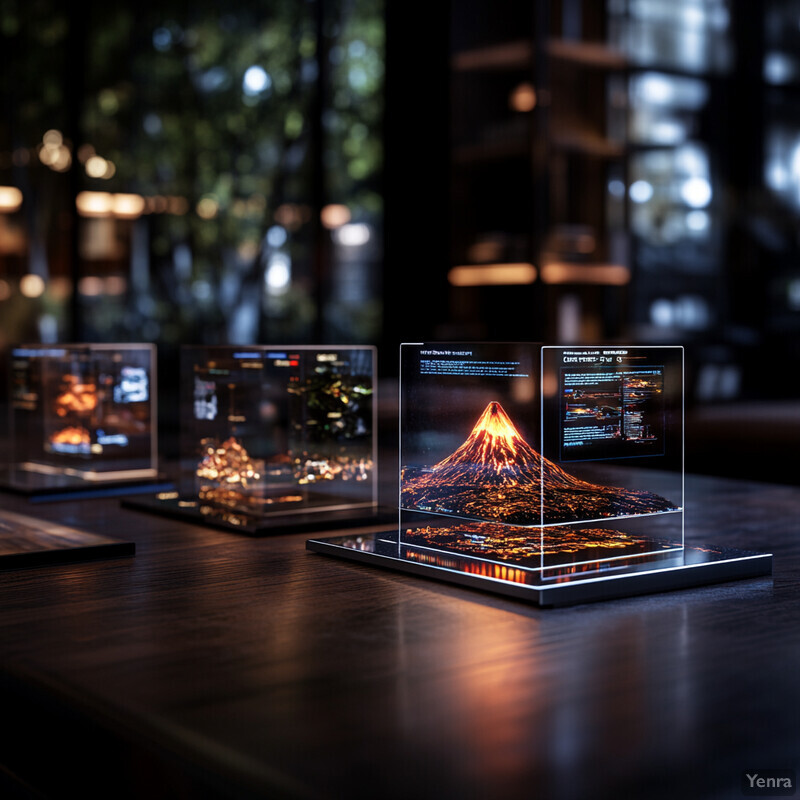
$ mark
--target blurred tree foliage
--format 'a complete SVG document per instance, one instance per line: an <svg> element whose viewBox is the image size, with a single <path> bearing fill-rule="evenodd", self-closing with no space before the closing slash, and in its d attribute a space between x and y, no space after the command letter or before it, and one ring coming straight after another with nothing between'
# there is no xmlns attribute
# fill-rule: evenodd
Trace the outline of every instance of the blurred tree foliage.
<svg viewBox="0 0 800 800"><path fill-rule="evenodd" d="M29 238L59 236L58 215L75 217L73 197L80 190L136 194L148 199L145 215L116 225L120 255L81 261L79 275L127 271L127 292L111 297L102 293L80 297L84 338L212 342L249 341L267 333L274 339L305 341L324 334L321 285L335 274L329 231L319 226L319 209L329 202L346 204L352 217L381 229L381 194L384 31L381 3L364 0L233 0L224 4L204 1L163 0L159 2L67 4L51 0L0 0L0 44L4 51L0 150L10 154L20 148L34 155L45 130L63 130L73 159L68 170L57 173L32 156L25 164L8 164L8 180L23 189L27 206L40 221L27 223ZM104 174L88 177L86 164L93 155L110 165ZM378 331L354 330L351 338L370 340ZM83 220L81 240L98 232Z"/></svg>

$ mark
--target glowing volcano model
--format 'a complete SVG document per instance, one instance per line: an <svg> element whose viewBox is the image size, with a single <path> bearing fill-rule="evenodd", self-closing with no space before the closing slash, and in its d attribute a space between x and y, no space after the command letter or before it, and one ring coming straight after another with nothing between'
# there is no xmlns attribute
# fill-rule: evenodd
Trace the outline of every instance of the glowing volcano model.
<svg viewBox="0 0 800 800"><path fill-rule="evenodd" d="M560 523L663 512L678 510L674 503L651 492L597 485L574 477L543 457L527 443L499 403L491 402L483 412L466 441L452 454L432 467L403 467L401 482L401 500L404 508L523 526Z"/></svg>

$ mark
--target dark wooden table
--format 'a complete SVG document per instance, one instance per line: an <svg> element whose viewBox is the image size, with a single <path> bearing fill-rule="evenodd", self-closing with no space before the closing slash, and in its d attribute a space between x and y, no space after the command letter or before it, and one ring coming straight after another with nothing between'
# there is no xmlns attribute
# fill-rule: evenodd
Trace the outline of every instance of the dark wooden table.
<svg viewBox="0 0 800 800"><path fill-rule="evenodd" d="M83 797L518 798L740 798L743 771L798 768L800 752L800 488L690 476L687 480L687 540L774 552L773 577L546 611L512 600L306 552L304 534L255 539L130 510L109 499L32 506L23 497L0 495L3 507L136 541L134 558L0 572L0 702L3 709L0 794L62 797L70 788Z"/></svg>

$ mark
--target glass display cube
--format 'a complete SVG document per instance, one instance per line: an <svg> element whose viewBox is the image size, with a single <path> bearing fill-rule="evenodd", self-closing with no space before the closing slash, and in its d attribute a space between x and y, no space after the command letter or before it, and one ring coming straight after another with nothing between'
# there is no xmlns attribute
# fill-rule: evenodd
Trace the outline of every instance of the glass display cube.
<svg viewBox="0 0 800 800"><path fill-rule="evenodd" d="M531 568L554 573L598 570L621 560L670 552L683 548L683 506L681 400L681 348L632 348L585 350L514 345L475 345L454 350L408 346L403 348L401 414L400 540L428 559L436 553L456 553L505 568Z"/></svg>
<svg viewBox="0 0 800 800"><path fill-rule="evenodd" d="M482 584L510 594L535 594L541 605L603 595L648 584L664 586L680 574L680 583L712 575L763 569L771 563L769 557L712 557L713 550L687 548L684 539L683 404L683 348L670 346L563 347L516 343L443 343L401 345L399 523L395 535L382 534L370 540L310 540L310 549L369 560L410 571L429 572L441 578ZM693 569L703 562L707 570Z"/></svg>
<svg viewBox="0 0 800 800"><path fill-rule="evenodd" d="M8 487L32 492L74 487L148 481L158 477L158 458L156 412L156 350L153 344L66 344L62 345L23 345L12 348L10 355L10 459L7 472Z"/></svg>
<svg viewBox="0 0 800 800"><path fill-rule="evenodd" d="M377 504L375 418L375 348L365 346L254 346L183 347L181 354L180 473L175 492L161 494L154 502L155 508L213 524L257 533L331 520L344 521L373 514Z"/></svg>

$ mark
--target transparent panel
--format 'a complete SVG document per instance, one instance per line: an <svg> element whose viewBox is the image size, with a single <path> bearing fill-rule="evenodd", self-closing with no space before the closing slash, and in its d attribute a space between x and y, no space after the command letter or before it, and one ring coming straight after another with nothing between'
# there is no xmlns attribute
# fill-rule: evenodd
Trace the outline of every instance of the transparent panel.
<svg viewBox="0 0 800 800"><path fill-rule="evenodd" d="M406 557L439 564L446 553L474 559L475 572L538 570L544 577L601 569L644 557L654 557L683 548L682 409L682 348L555 348L516 343L406 344L401 346L400 544Z"/></svg>
<svg viewBox="0 0 800 800"><path fill-rule="evenodd" d="M541 447L542 481L542 566L596 565L599 561L670 552L683 547L683 513L682 348L628 346L608 348L586 347L542 347Z"/></svg>
<svg viewBox="0 0 800 800"><path fill-rule="evenodd" d="M374 398L375 350L371 347L257 346L237 347L184 347L181 356L181 457L180 496L206 516L242 526L257 518L329 509L375 506L377 489L374 429Z"/></svg>
<svg viewBox="0 0 800 800"><path fill-rule="evenodd" d="M155 347L150 344L89 344L52 346L32 345L12 348L10 361L12 468L16 473L92 481L107 481L155 477L157 473Z"/></svg>

